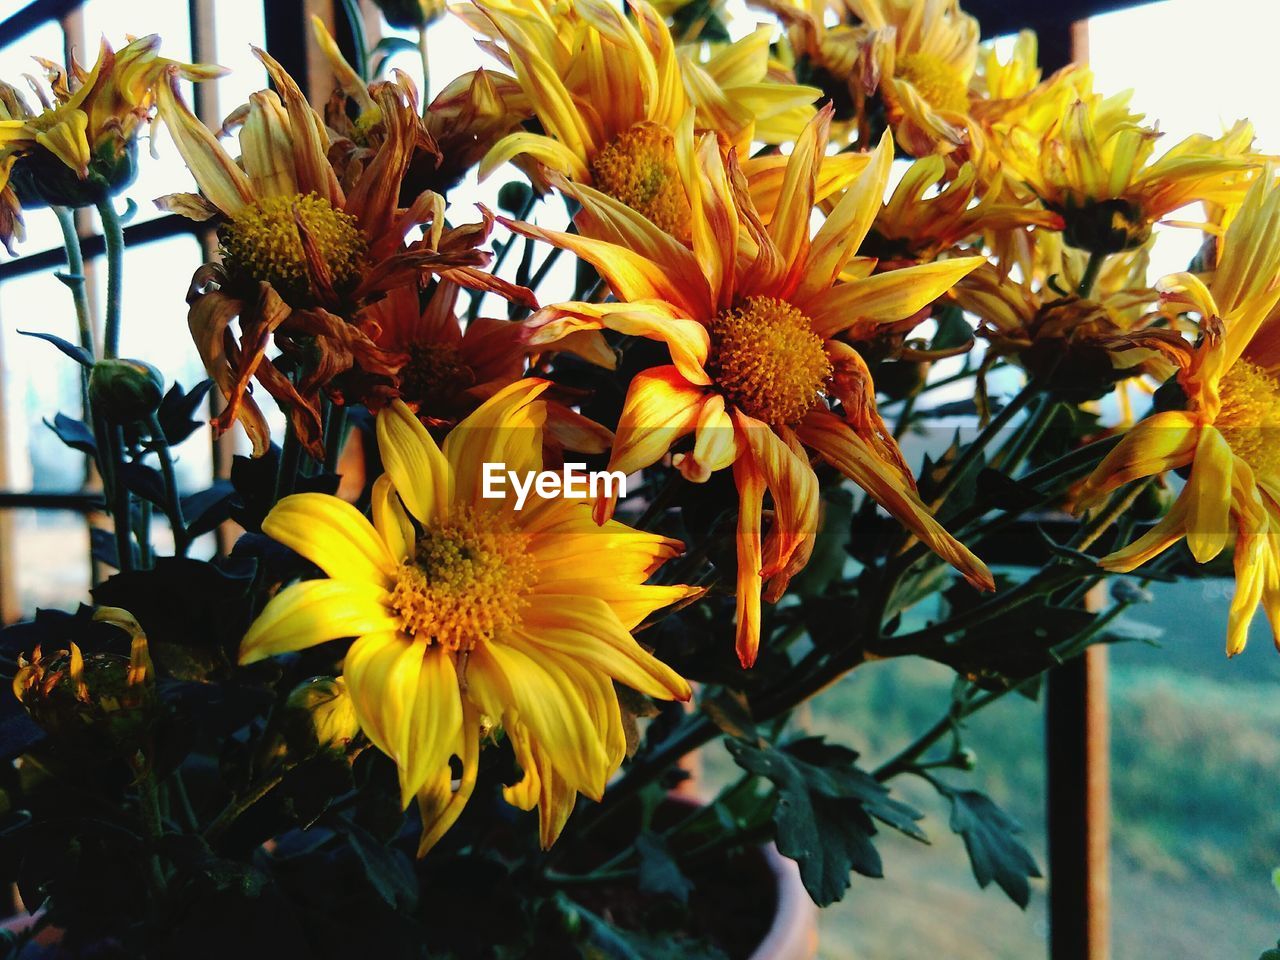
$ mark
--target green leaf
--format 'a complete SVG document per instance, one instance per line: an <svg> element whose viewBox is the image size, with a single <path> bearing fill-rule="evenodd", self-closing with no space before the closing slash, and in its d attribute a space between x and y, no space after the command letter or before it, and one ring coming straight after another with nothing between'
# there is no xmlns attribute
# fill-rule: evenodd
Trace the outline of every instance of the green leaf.
<svg viewBox="0 0 1280 960"><path fill-rule="evenodd" d="M682 904L686 904L694 885L684 874L669 850L662 836L646 830L637 835L635 846L640 859L638 878L640 890L645 893L671 897Z"/></svg>
<svg viewBox="0 0 1280 960"><path fill-rule="evenodd" d="M737 763L749 772L770 780L776 788L776 801L773 814L778 850L798 863L805 888L818 906L825 906L840 899L850 884L850 871L877 878L883 876L882 862L871 840L876 832L873 817L917 839L926 840L915 821L922 815L889 797L888 790L866 773L853 766L857 754L849 749L825 743L819 736L797 740L783 749L732 740L727 744Z"/></svg>
<svg viewBox="0 0 1280 960"><path fill-rule="evenodd" d="M40 332L18 330L18 334L44 340L50 343L67 356L88 369L93 366L93 358L83 347L69 342L52 334Z"/></svg>
<svg viewBox="0 0 1280 960"><path fill-rule="evenodd" d="M403 852L380 842L369 832L356 824L348 822L343 828L353 849L363 864L371 886L389 906L407 912L415 908L418 897L418 884L412 864Z"/></svg>
<svg viewBox="0 0 1280 960"><path fill-rule="evenodd" d="M1025 910L1031 897L1028 878L1042 876L1034 859L1018 839L1022 829L1019 823L981 792L953 789L938 781L933 781L935 785L952 804L951 829L963 838L975 877L980 887L985 888L993 881L1016 903Z"/></svg>
<svg viewBox="0 0 1280 960"><path fill-rule="evenodd" d="M726 960L726 955L719 949L702 941L683 939L670 934L651 934L628 930L610 922L562 894L557 894L557 906L573 926L580 923L584 941L587 946L583 956L616 960Z"/></svg>

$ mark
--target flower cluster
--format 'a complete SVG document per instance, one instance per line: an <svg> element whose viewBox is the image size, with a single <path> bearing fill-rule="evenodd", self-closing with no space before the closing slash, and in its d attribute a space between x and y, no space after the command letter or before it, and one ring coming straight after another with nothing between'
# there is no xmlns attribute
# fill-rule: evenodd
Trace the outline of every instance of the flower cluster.
<svg viewBox="0 0 1280 960"><path fill-rule="evenodd" d="M1168 146L1123 95L1105 96L1083 65L1042 76L1034 35L1022 34L1003 59L955 0L761 0L747 23L725 23L715 3L581 0L381 4L391 22L422 31L423 75L433 22L459 17L490 62L427 94L402 70L383 76L316 21L313 39L334 80L327 103L314 103L268 51L254 50L272 82L214 129L186 103L183 81L212 81L220 69L162 59L155 36L102 50L94 67L48 65L38 111L0 84L0 240L22 241L22 209L95 205L118 234L114 203L134 179L140 130L181 156L198 190L158 198L160 208L206 225L212 254L187 289L189 334L211 382L187 394L144 361L118 357L123 247L108 235L111 275L103 350L90 323L65 351L85 364L85 423L58 419L59 436L95 456L115 534L98 618L130 634L129 655L71 641L24 651L14 691L51 736L109 724L99 749L126 753L136 785L158 776L151 725L168 709L164 680L222 683L278 693L266 718L239 718L246 772L202 837L218 844L251 805L285 784L319 758L353 771L367 754L394 770L396 812L418 807L419 857L442 841L470 806L536 809L540 847L557 842L581 797L608 803L610 781L634 753L617 793L631 799L685 751L724 733L747 773L782 797L788 770L855 763L823 746L783 751L780 719L843 673L867 661L912 654L948 663L975 689L1012 690L1095 639L1098 628L1066 633L1088 588L1108 575L1178 574L1232 549L1237 583L1226 648L1239 653L1258 604L1280 630L1280 462L1270 425L1280 400L1280 181L1244 123ZM213 433L248 439L228 482L182 497L172 459L206 390L214 391ZM1077 515L1071 540L1016 564L1032 571L1013 589L979 557L1008 557L1007 533L1046 508ZM576 456L629 483L632 492L490 491L487 467L533 477ZM1163 228L1202 231L1206 242L1188 270L1156 281L1148 269ZM213 529L242 538L207 562L158 557L149 532L153 506L168 518L178 558ZM1011 651L1000 620L1029 601L1042 605L1052 642ZM914 821L834 776L815 790L910 832ZM154 592L197 590L225 603L179 630L172 603L146 616ZM930 447L929 425L959 411L975 429ZM497 211L461 198L502 177ZM796 807L779 799L761 809L781 827ZM275 436L261 390L284 415ZM670 708L702 691L702 710ZM953 727L976 700L956 699ZM835 893L807 874L817 900Z"/></svg>

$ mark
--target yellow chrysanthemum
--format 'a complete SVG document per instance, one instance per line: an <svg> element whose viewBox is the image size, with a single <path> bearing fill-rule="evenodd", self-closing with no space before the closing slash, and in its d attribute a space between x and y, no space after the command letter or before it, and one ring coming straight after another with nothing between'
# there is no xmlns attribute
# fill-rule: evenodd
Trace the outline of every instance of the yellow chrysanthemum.
<svg viewBox="0 0 1280 960"><path fill-rule="evenodd" d="M538 162L548 170L596 187L634 208L674 235L687 238L689 212L675 167L674 131L685 114L693 112L698 129L711 131L745 150L754 139L778 143L794 137L812 115L819 90L779 81L769 55L771 33L767 26L702 58L696 49L678 49L662 17L644 0L631 2L631 18L605 0L573 0L569 3L513 3L496 0L477 0L473 11L463 13L478 32L495 38L491 48L511 67L543 132L518 132L505 137L487 155L479 168L482 179L507 160L521 158Z"/></svg>
<svg viewBox="0 0 1280 960"><path fill-rule="evenodd" d="M1194 201L1222 203L1241 198L1262 160L1249 152L1253 137L1253 126L1242 120L1217 139L1198 134L1187 138L1153 159L1159 130L1142 124L1143 116L1129 111L1130 91L1106 98L1094 91L1091 71L1074 66L1047 80L1021 107L992 125L990 148L1009 171L1028 185L1046 207L1063 215L1067 242L1083 249L1105 253L1141 246L1148 236L1153 222Z"/></svg>
<svg viewBox="0 0 1280 960"><path fill-rule="evenodd" d="M768 599L776 599L809 558L817 525L818 493L810 450L846 474L977 586L992 586L987 568L942 528L916 494L914 480L878 413L869 371L857 351L844 339L854 325L898 322L921 311L982 262L981 258L956 258L873 275L875 261L853 257L881 204L894 153L889 135L813 236L809 229L832 111L824 107L802 133L785 166L777 210L766 224L753 203L731 152L727 162L712 134L695 139L689 122L677 137L677 155L691 209L691 248L632 210L592 188L564 182L560 187L581 204L575 235L504 220L513 230L564 247L599 270L618 302L571 302L546 307L530 319L532 342L553 344L568 333L605 329L666 342L673 364L647 369L633 378L621 414L609 469L628 473L656 462L681 438L694 433L693 448L675 458L685 477L700 483L717 470L732 467L739 491L737 649L743 664L753 663L758 648L762 581L769 581ZM766 488L772 494L777 520L763 544L761 503ZM829 409L828 397L841 403L843 417Z"/></svg>
<svg viewBox="0 0 1280 960"><path fill-rule="evenodd" d="M1189 469L1186 484L1164 518L1142 537L1100 561L1109 570L1129 572L1184 538L1194 558L1204 564L1234 542L1236 593L1229 612L1227 655L1239 654L1246 644L1249 623L1261 602L1280 644L1280 454L1273 431L1280 400L1280 194L1267 175L1255 184L1225 236L1220 262L1208 285L1192 274L1175 274L1159 284L1170 312L1192 311L1200 315L1203 333L1197 346L1187 348L1177 381L1187 400L1184 409L1160 411L1140 422L1102 462L1086 484L1079 503L1084 508L1127 482L1177 469Z"/></svg>
<svg viewBox="0 0 1280 960"><path fill-rule="evenodd" d="M517 511L513 499L485 499L481 465L492 462L521 473L542 469L543 380L524 379L499 392L451 432L441 449L405 405L397 403L378 414L376 435L387 472L373 487L372 523L345 501L320 493L287 496L268 514L262 530L320 567L328 577L288 586L273 598L242 640L240 660L245 663L352 636L342 674L364 734L398 764L403 804L417 797L424 822L420 856L456 821L475 784L482 725L501 724L525 776L503 794L521 809L539 808L542 844L548 847L560 833L579 792L598 800L625 752L624 734L614 680L662 700L690 696L689 684L643 649L628 632L655 610L697 594L696 587L645 585L651 573L681 550L679 542L612 523L597 527L589 504L580 499L532 499ZM455 788L449 761L461 762L461 779Z"/></svg>
<svg viewBox="0 0 1280 960"><path fill-rule="evenodd" d="M83 206L131 182L136 172L136 138L139 127L153 117L155 88L170 68L187 80L198 81L219 77L227 71L215 66L180 63L159 57L160 36L152 35L131 41L117 53L103 39L95 65L87 71L72 59L68 69L37 57L48 77L49 92L34 87L44 109L32 111L17 88L0 82L0 188L3 192L0 239L8 245L14 237L22 238L19 202Z"/></svg>

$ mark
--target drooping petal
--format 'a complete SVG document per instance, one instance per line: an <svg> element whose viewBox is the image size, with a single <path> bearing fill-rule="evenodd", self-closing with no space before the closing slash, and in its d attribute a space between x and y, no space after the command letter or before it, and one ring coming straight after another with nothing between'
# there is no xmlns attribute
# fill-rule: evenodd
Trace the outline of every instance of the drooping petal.
<svg viewBox="0 0 1280 960"><path fill-rule="evenodd" d="M311 561L334 579L366 582L385 586L394 573L397 563L372 525L354 506L333 496L319 493L300 493L286 497L276 504L262 523L263 532Z"/></svg>
<svg viewBox="0 0 1280 960"><path fill-rule="evenodd" d="M765 491L765 477L749 456L740 456L733 465L734 478L739 494L739 512L736 537L737 567L736 598L736 651L743 666L749 668L756 660L760 641L762 580L761 576L762 558L761 533L763 495Z"/></svg>
<svg viewBox="0 0 1280 960"><path fill-rule="evenodd" d="M1108 453L1086 481L1077 500L1080 507L1087 507L1112 491L1136 479L1152 476L1184 466L1191 461L1199 441L1198 420L1185 411L1162 411L1148 417L1134 426L1114 449Z"/></svg>
<svg viewBox="0 0 1280 960"><path fill-rule="evenodd" d="M1196 447L1191 472L1184 493L1187 498L1186 533L1188 547L1197 561L1203 564L1214 558L1227 544L1231 535L1229 520L1232 495L1232 477L1234 456L1227 441L1217 429L1210 427L1201 430Z"/></svg>
<svg viewBox="0 0 1280 960"><path fill-rule="evenodd" d="M472 794L477 780L480 745L480 716L477 708L464 698L462 728L458 743L454 750L461 760L461 773L457 788L453 787L451 770L446 766L429 777L418 797L419 809L423 825L423 831L417 851L418 858L424 857L455 822Z"/></svg>
<svg viewBox="0 0 1280 960"><path fill-rule="evenodd" d="M711 474L732 464L738 455L738 439L732 420L726 410L723 396L711 393L705 399L698 414L694 449L691 453L676 455L675 464L684 476L693 482L705 482Z"/></svg>
<svg viewBox="0 0 1280 960"><path fill-rule="evenodd" d="M234 218L254 199L248 177L226 152L213 134L187 107L178 93L176 75L172 75L156 85L158 112L173 138L178 150L204 195L229 218Z"/></svg>
<svg viewBox="0 0 1280 960"><path fill-rule="evenodd" d="M688 382L674 365L649 368L632 380L619 418L609 469L628 474L655 462L666 453L674 442L695 428L706 393L704 388Z"/></svg>
<svg viewBox="0 0 1280 960"><path fill-rule="evenodd" d="M386 606L388 594L381 586L370 582L320 579L297 583L283 589L271 599L243 636L239 650L239 663L248 664L273 656L303 649L331 640L394 630L399 622Z"/></svg>

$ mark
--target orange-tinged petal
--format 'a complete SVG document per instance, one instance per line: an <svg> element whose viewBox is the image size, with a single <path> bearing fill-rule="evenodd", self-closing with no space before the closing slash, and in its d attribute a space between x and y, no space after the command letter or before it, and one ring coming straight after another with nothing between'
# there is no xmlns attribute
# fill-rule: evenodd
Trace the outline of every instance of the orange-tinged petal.
<svg viewBox="0 0 1280 960"><path fill-rule="evenodd" d="M284 497L270 512L261 524L263 532L311 561L334 579L366 582L386 586L394 574L397 563L372 525L354 506L333 496L319 493L301 493Z"/></svg>
<svg viewBox="0 0 1280 960"><path fill-rule="evenodd" d="M739 513L736 536L737 568L736 601L736 651L743 666L749 668L754 664L758 653L761 626L762 560L761 532L763 495L765 490L765 477L748 456L740 456L735 462L733 468L735 482L739 493Z"/></svg>
<svg viewBox="0 0 1280 960"><path fill-rule="evenodd" d="M1163 411L1146 418L1131 429L1116 447L1107 454L1085 483L1078 500L1079 508L1087 507L1108 493L1136 479L1152 476L1184 466L1190 462L1198 444L1200 430L1196 418L1184 411Z"/></svg>
<svg viewBox="0 0 1280 960"><path fill-rule="evenodd" d="M823 411L810 414L796 429L801 440L864 490L932 550L962 573L971 584L980 589L994 590L994 581L985 564L947 531L936 519L896 468L878 457L868 444L835 415Z"/></svg>
<svg viewBox="0 0 1280 960"><path fill-rule="evenodd" d="M794 551L816 535L818 520L818 484L816 475L808 462L797 457L768 425L735 410L734 417L740 435L749 449L752 461L763 477L774 502L775 520L764 547L761 576L767 580L787 566Z"/></svg>
<svg viewBox="0 0 1280 960"><path fill-rule="evenodd" d="M398 621L385 605L390 595L380 586L369 582L320 579L297 583L283 589L273 597L248 629L240 644L239 663L248 664L273 656L304 649L331 640L393 630L398 626Z"/></svg>
<svg viewBox="0 0 1280 960"><path fill-rule="evenodd" d="M797 299L797 305L812 318L816 334L828 339L851 327L860 320L875 323L893 322L907 318L932 303L948 291L962 278L987 261L981 257L962 257L913 266L873 275L863 280L840 284L828 290L814 293L811 298Z"/></svg>
<svg viewBox="0 0 1280 960"><path fill-rule="evenodd" d="M499 167L517 157L528 156L545 165L550 170L576 180L587 180L591 174L581 157L563 144L549 137L529 132L517 132L505 136L492 147L482 160L477 175L480 181L484 181Z"/></svg>
<svg viewBox="0 0 1280 960"><path fill-rule="evenodd" d="M688 382L674 365L650 368L638 375L631 382L618 423L609 468L628 474L655 462L666 453L674 442L694 430L706 394L702 387Z"/></svg>
<svg viewBox="0 0 1280 960"><path fill-rule="evenodd" d="M1164 517L1142 536L1128 545L1100 559L1099 563L1104 569L1119 573L1130 572L1161 553L1186 536L1186 522L1189 499L1185 489L1169 508Z"/></svg>
<svg viewBox="0 0 1280 960"><path fill-rule="evenodd" d="M732 465L738 454L738 442L732 419L726 410L724 399L720 394L710 394L703 403L698 416L694 449L691 453L678 455L675 464L686 478L694 482L704 482L716 471Z"/></svg>

